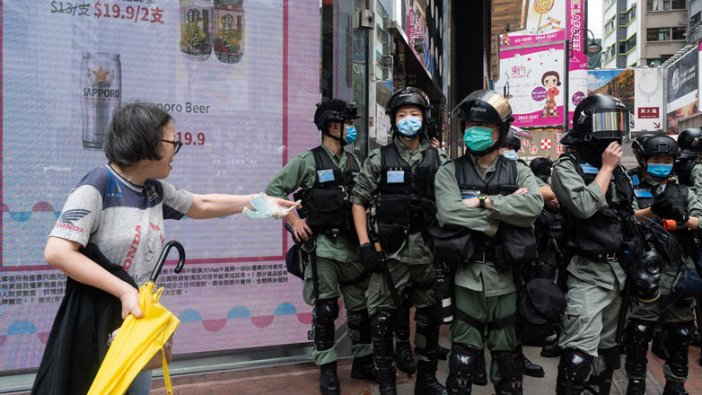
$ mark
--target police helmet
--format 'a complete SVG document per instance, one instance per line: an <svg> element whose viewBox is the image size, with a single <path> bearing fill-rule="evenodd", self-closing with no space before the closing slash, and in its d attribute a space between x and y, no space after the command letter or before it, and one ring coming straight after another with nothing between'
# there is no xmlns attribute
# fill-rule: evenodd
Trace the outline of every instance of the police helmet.
<svg viewBox="0 0 702 395"><path fill-rule="evenodd" d="M628 137L630 132L629 115L629 111L619 99L608 95L600 94L596 94L587 97L578 104L575 109L573 119L573 127L571 131L561 139L560 143L564 145L572 145L593 140L608 143L614 141L621 141L624 137Z"/></svg>
<svg viewBox="0 0 702 395"><path fill-rule="evenodd" d="M637 158L642 155L644 143L650 138L659 135L658 133L643 133L638 135L632 140L631 145L633 152Z"/></svg>
<svg viewBox="0 0 702 395"><path fill-rule="evenodd" d="M553 162L550 158L544 157L536 157L530 161L529 165L534 175L546 182L551 175L552 170Z"/></svg>
<svg viewBox="0 0 702 395"><path fill-rule="evenodd" d="M677 138L677 142L680 149L680 158L683 159L694 157L702 155L702 131L698 128L689 128L682 131Z"/></svg>
<svg viewBox="0 0 702 395"><path fill-rule="evenodd" d="M655 156L667 156L676 158L679 153L678 143L672 138L666 135L660 135L658 136L650 137L644 142L641 154L644 158L649 158Z"/></svg>
<svg viewBox="0 0 702 395"><path fill-rule="evenodd" d="M521 139L517 135L514 129L510 128L508 132L506 137L502 140L501 147L509 148L518 151L521 149Z"/></svg>
<svg viewBox="0 0 702 395"><path fill-rule="evenodd" d="M391 127L393 131L396 131L395 117L399 108L406 105L411 105L420 108L422 115L422 131L426 130L426 126L430 115L430 109L431 107L429 97L421 90L414 87L405 87L394 92L388 101L386 107L386 114L390 116Z"/></svg>
<svg viewBox="0 0 702 395"><path fill-rule="evenodd" d="M329 125L332 122L344 123L345 121L360 118L357 114L357 107L355 103L351 103L338 99L331 99L317 104L317 108L314 115L314 122L318 129L324 133L327 133Z"/></svg>
<svg viewBox="0 0 702 395"><path fill-rule="evenodd" d="M501 95L491 90L476 90L470 94L457 105L452 112L452 116L456 118L460 118L463 123L469 122L483 124L496 124L500 126L500 136L499 140L486 150L479 153L489 152L500 146L507 136L511 125L514 119L512 115L512 109L507 99ZM467 148L470 153L477 154L469 148Z"/></svg>
<svg viewBox="0 0 702 395"><path fill-rule="evenodd" d="M673 171L676 175L680 183L689 187L695 186L692 179L692 171L696 164L693 160L689 158L684 158L686 159L681 159L675 162L673 169Z"/></svg>

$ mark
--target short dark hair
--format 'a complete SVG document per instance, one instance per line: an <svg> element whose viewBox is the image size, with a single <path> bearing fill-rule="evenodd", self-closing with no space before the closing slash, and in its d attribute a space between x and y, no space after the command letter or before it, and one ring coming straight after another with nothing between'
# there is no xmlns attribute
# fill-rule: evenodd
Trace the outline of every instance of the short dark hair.
<svg viewBox="0 0 702 395"><path fill-rule="evenodd" d="M554 76L555 77L557 81L556 85L559 86L561 85L561 81L559 73L555 71L548 71L544 73L541 79L541 82L543 86L545 83L545 79L550 76Z"/></svg>
<svg viewBox="0 0 702 395"><path fill-rule="evenodd" d="M123 167L129 167L141 160L159 160L163 158L158 154L158 148L162 143L163 129L172 118L169 114L152 103L134 102L119 107L115 110L107 132L103 148L108 161Z"/></svg>

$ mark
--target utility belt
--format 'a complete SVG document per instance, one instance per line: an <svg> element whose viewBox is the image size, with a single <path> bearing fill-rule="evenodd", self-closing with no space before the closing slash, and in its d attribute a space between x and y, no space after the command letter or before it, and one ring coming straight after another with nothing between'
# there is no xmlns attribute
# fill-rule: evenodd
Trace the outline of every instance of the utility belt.
<svg viewBox="0 0 702 395"><path fill-rule="evenodd" d="M481 245L476 245L474 254L469 262L473 264L484 264L488 262L496 262L495 246L493 242L489 241L487 239L479 243Z"/></svg>

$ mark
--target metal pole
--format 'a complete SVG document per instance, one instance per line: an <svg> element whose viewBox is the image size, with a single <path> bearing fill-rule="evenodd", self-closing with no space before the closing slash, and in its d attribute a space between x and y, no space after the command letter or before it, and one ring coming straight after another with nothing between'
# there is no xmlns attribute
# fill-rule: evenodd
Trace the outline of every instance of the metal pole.
<svg viewBox="0 0 702 395"><path fill-rule="evenodd" d="M570 70L570 52L571 52L569 40L565 40L565 52L564 50L565 58L565 66L564 103L563 107L564 111L563 132L564 134L568 132L568 122L569 100L569 88L570 82L569 78Z"/></svg>

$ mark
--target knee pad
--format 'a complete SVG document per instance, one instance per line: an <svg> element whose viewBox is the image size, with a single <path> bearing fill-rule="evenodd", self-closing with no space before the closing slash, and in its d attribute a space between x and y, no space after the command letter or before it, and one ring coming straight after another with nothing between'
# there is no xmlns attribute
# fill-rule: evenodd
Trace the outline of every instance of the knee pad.
<svg viewBox="0 0 702 395"><path fill-rule="evenodd" d="M335 335L335 327L334 322L338 315L339 310L337 301L334 299L324 299L318 301L315 306L315 319L314 323L315 331L314 340L318 350L322 351L330 349L334 345Z"/></svg>
<svg viewBox="0 0 702 395"><path fill-rule="evenodd" d="M644 346L646 347L653 337L655 322L631 319L626 329L626 334L625 343L627 347L635 347Z"/></svg>
<svg viewBox="0 0 702 395"><path fill-rule="evenodd" d="M469 380L470 376L475 364L475 350L469 348L461 344L453 344L452 349L448 363L450 374L455 376L460 380Z"/></svg>
<svg viewBox="0 0 702 395"><path fill-rule="evenodd" d="M373 334L382 337L392 334L393 328L393 312L386 310L379 310L371 319L371 330Z"/></svg>
<svg viewBox="0 0 702 395"><path fill-rule="evenodd" d="M665 327L668 334L668 339L667 343L670 349L687 349L690 344L694 334L695 328L693 322L688 323L672 324L666 324Z"/></svg>
<svg viewBox="0 0 702 395"><path fill-rule="evenodd" d="M562 352L558 368L559 375L564 380L571 383L579 385L584 385L590 373L593 357L578 350L569 349Z"/></svg>
<svg viewBox="0 0 702 395"><path fill-rule="evenodd" d="M316 315L315 318L318 324L322 325L331 322L333 323L338 316L339 312L339 308L338 303L336 299L321 299L316 303L315 307L315 311Z"/></svg>

